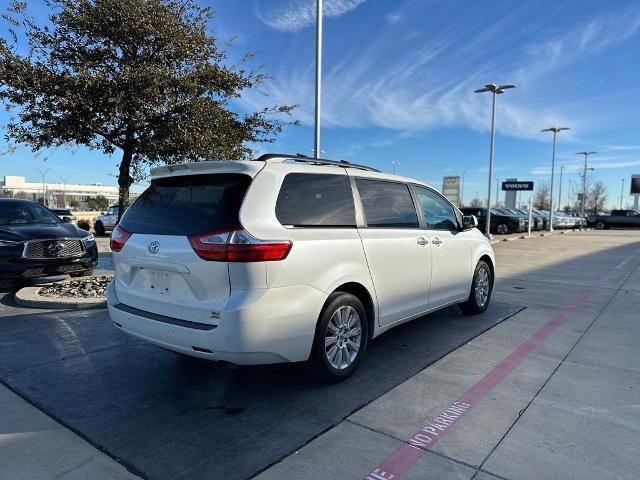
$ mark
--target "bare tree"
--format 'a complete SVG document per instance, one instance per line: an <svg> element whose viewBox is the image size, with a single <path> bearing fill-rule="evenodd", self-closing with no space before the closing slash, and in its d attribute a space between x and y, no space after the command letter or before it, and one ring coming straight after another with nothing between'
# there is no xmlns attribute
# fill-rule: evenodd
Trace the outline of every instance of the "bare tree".
<svg viewBox="0 0 640 480"><path fill-rule="evenodd" d="M550 206L550 198L549 200L550 190L549 183L545 181L540 183L539 183L537 188L534 194L533 203L534 208L541 210L549 210Z"/></svg>
<svg viewBox="0 0 640 480"><path fill-rule="evenodd" d="M606 187L602 181L598 181L591 185L590 184L588 191L586 199L586 209L596 215L603 210L607 199L607 191Z"/></svg>
<svg viewBox="0 0 640 480"><path fill-rule="evenodd" d="M481 199L477 198L473 198L470 203L470 207L479 208L483 207L483 203Z"/></svg>

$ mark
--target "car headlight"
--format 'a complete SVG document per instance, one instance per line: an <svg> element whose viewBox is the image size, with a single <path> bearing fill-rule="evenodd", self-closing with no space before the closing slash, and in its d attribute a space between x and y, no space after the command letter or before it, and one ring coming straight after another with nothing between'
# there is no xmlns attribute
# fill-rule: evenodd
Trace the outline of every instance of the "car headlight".
<svg viewBox="0 0 640 480"><path fill-rule="evenodd" d="M0 240L0 247L14 247L20 245L21 242L10 241L6 240Z"/></svg>
<svg viewBox="0 0 640 480"><path fill-rule="evenodd" d="M90 233L90 234L82 239L84 243L85 242L94 242L95 240L95 239L94 235Z"/></svg>

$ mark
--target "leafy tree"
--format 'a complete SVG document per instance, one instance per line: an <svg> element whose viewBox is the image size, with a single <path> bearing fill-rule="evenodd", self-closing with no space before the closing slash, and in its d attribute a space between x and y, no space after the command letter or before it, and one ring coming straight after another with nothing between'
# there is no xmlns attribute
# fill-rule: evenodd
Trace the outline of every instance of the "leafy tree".
<svg viewBox="0 0 640 480"><path fill-rule="evenodd" d="M264 74L228 64L224 50L220 50L208 29L212 16L210 9L198 6L194 0L44 0L50 11L47 25L40 25L26 13L26 1L12 0L10 8L3 17L12 24L12 41L0 38L0 98L14 114L7 125L7 137L36 149L69 144L81 144L109 155L118 151L122 153L118 176L120 213L129 202L129 190L136 174L146 165L183 161L243 159L252 153L246 142L272 142L285 125L276 114L289 114L294 107L278 105L245 115L235 112L228 104L244 90L254 88L266 79ZM28 47L23 55L16 45L21 36L26 37Z"/></svg>
<svg viewBox="0 0 640 480"><path fill-rule="evenodd" d="M549 210L550 206L550 188L548 182L540 182L534 194L533 203L534 208L541 210Z"/></svg>
<svg viewBox="0 0 640 480"><path fill-rule="evenodd" d="M99 196L89 198L87 203L89 209L94 210L101 210L99 211L106 210L109 206L109 202L107 198L101 195L97 195Z"/></svg>
<svg viewBox="0 0 640 480"><path fill-rule="evenodd" d="M74 199L73 199L69 201L69 207L73 209L76 209L80 207L78 200Z"/></svg>

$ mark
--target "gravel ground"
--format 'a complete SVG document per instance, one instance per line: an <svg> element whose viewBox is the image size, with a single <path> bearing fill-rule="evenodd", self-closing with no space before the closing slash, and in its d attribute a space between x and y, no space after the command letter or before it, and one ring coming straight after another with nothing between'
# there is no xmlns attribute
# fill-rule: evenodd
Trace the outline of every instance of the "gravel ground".
<svg viewBox="0 0 640 480"><path fill-rule="evenodd" d="M102 298L106 297L106 288L112 277L108 275L89 277L58 283L53 283L42 287L39 291L39 296L50 297L83 298Z"/></svg>

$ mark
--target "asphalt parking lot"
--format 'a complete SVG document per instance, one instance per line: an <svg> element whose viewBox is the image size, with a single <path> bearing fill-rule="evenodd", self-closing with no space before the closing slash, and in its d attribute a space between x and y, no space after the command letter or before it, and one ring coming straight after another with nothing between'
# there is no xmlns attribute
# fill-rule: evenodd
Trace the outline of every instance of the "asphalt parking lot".
<svg viewBox="0 0 640 480"><path fill-rule="evenodd" d="M0 478L86 478L126 478L137 475L147 478L346 478L509 478L637 478L640 464L636 451L640 430L640 358L637 354L640 337L640 233L621 231L575 232L495 244L499 272L492 307L483 316L463 317L454 307L412 322L375 339L355 377L338 385L321 385L303 376L297 366L235 367L187 359L124 336L110 324L104 311L86 312L36 311L14 307L9 290L0 299L0 382L40 410L34 409L7 390L0 395L0 409L12 411L13 422L0 411ZM48 429L74 436L79 458L47 456L47 442L36 443L38 432ZM52 426L36 429L16 420L24 409L34 418L46 411ZM101 265L108 269L108 255Z"/></svg>

